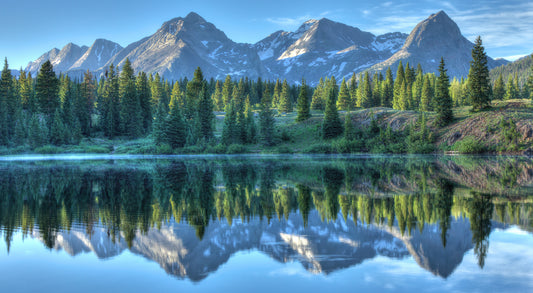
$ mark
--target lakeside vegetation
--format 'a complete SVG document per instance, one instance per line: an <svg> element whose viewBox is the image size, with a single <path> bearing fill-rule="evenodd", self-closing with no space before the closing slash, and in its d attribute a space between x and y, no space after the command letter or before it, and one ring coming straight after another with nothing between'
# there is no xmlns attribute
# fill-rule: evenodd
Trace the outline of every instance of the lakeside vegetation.
<svg viewBox="0 0 533 293"><path fill-rule="evenodd" d="M491 85L484 48L479 37L472 51L473 58L468 79L450 80L446 73L445 60L441 60L438 75L423 72L423 68L400 64L394 78L390 68L384 73L352 75L349 81L343 80L338 84L334 77L321 79L315 88L303 81L298 85L290 85L285 81L254 81L247 78L236 81L227 76L224 82L212 79L207 81L199 67L192 78L172 82L141 72L135 75L128 60L121 68L110 66L103 76L97 79L87 71L82 82L63 75L57 77L50 62L44 63L35 79L23 71L18 79L11 76L6 59L0 82L0 155L30 153L193 154L282 153L429 153L451 151L462 153L531 153L533 141L533 114L530 101L533 97L533 68L526 79L510 78L506 84L500 77Z"/></svg>

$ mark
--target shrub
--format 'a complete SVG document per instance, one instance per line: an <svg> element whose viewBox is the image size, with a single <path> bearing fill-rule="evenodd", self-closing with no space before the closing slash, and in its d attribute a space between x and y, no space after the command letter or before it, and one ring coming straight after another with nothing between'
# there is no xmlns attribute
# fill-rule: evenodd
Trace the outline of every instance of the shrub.
<svg viewBox="0 0 533 293"><path fill-rule="evenodd" d="M62 148L55 146L50 145L46 145L44 146L35 148L34 150L36 153L43 154L55 154L60 153L64 150Z"/></svg>
<svg viewBox="0 0 533 293"><path fill-rule="evenodd" d="M277 153L284 154L289 154L293 153L292 149L287 146L279 146L277 149Z"/></svg>
<svg viewBox="0 0 533 293"><path fill-rule="evenodd" d="M338 153L351 153L360 152L363 150L364 146L364 141L360 140L347 140L346 138L342 138L342 139L337 140L332 143L332 148Z"/></svg>
<svg viewBox="0 0 533 293"><path fill-rule="evenodd" d="M105 146L88 146L84 148L84 152L87 153L108 153L110 152L110 148Z"/></svg>
<svg viewBox="0 0 533 293"><path fill-rule="evenodd" d="M225 145L223 144L219 144L212 146L208 146L205 151L205 153L210 154L225 154L227 149Z"/></svg>
<svg viewBox="0 0 533 293"><path fill-rule="evenodd" d="M330 144L324 143L318 143L320 144L315 144L308 147L302 151L303 153L312 154L330 154L334 153L334 149L333 148Z"/></svg>
<svg viewBox="0 0 533 293"><path fill-rule="evenodd" d="M187 146L177 150L177 153L188 154L198 154L203 153L206 148L203 146L195 145L191 145L193 146Z"/></svg>
<svg viewBox="0 0 533 293"><path fill-rule="evenodd" d="M170 144L164 143L165 144L157 145L155 149L155 154L173 154L173 150Z"/></svg>
<svg viewBox="0 0 533 293"><path fill-rule="evenodd" d="M454 144L452 149L459 152L460 153L469 154L473 154L482 153L486 151L486 147L481 143L471 136L468 136L463 139L464 140L458 141Z"/></svg>
<svg viewBox="0 0 533 293"><path fill-rule="evenodd" d="M247 150L245 146L240 144L231 144L227 149L226 153L229 154L242 154L247 152Z"/></svg>
<svg viewBox="0 0 533 293"><path fill-rule="evenodd" d="M283 142L287 142L291 140L291 137L289 133L286 129L283 129L281 132L281 139Z"/></svg>

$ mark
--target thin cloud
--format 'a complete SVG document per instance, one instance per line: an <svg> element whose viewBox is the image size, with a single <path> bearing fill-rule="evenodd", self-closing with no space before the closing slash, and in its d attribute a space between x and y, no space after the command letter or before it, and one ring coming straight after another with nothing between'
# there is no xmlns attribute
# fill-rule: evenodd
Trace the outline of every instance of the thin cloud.
<svg viewBox="0 0 533 293"><path fill-rule="evenodd" d="M272 18L267 18L266 21L284 27L293 27L313 18L309 15L304 15L306 16L302 16L293 18L284 17Z"/></svg>

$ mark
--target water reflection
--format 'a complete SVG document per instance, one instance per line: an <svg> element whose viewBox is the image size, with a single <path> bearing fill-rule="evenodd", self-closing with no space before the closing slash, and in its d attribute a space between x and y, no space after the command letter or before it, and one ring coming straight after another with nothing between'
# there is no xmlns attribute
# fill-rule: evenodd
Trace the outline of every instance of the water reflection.
<svg viewBox="0 0 533 293"><path fill-rule="evenodd" d="M328 274L378 256L400 259L411 257L423 268L440 277L448 278L462 261L466 252L473 249L480 268L484 268L489 246L489 234L496 229L504 229L513 223L525 231L532 231L533 198L529 195L533 181L533 165L526 159L484 158L411 158L398 157L331 160L302 159L294 160L233 159L136 161L49 162L0 164L0 225L8 253L15 235L37 238L49 249L63 250L72 255L90 251L100 258L114 257L127 250L157 262L169 274L198 281L215 271L235 253L244 250L258 250L281 262L299 261L309 272Z"/></svg>

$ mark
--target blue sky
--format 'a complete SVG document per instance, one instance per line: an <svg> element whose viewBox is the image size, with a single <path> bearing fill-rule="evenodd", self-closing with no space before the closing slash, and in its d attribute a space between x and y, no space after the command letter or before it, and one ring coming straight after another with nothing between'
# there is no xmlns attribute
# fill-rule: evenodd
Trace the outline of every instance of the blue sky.
<svg viewBox="0 0 533 293"><path fill-rule="evenodd" d="M416 24L436 11L443 10L458 24L463 34L472 41L480 34L490 57L506 57L511 60L519 56L533 53L533 0L503 0L483 1L461 0L438 1L434 0L382 1L337 0L333 1L316 0L298 1L277 0L263 1L236 0L214 1L198 0L128 1L94 0L90 1L60 0L0 0L0 57L7 57L11 68L25 67L29 61L34 60L43 53L55 47L60 49L69 42L89 46L98 38L106 38L125 46L155 32L163 22L175 17L186 15L193 10L226 33L228 37L237 42L254 43L277 30L295 30L305 20L324 17L351 25L376 34L397 31L409 33Z"/></svg>

